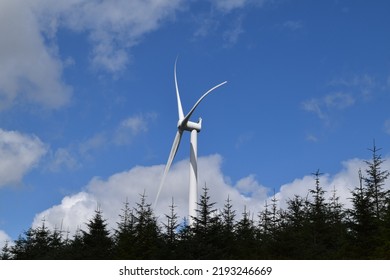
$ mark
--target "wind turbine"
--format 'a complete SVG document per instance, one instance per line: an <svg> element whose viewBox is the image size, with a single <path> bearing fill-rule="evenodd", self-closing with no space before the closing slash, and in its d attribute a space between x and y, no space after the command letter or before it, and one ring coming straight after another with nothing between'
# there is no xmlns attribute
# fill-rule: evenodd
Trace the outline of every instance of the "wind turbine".
<svg viewBox="0 0 390 280"><path fill-rule="evenodd" d="M190 169L189 192L189 216L188 218L190 226L193 221L192 217L196 217L197 201L197 134L201 131L202 120L200 117L198 122L193 122L189 120L194 111L203 99L210 93L217 88L227 83L227 80L211 88L199 98L187 115L184 115L180 98L177 80L176 70L177 58L174 67L174 76L176 92L179 119L177 125L178 130L174 139L173 143L167 162L154 204L155 207L156 205L167 174L176 154L184 131L188 131L191 133L190 140Z"/></svg>

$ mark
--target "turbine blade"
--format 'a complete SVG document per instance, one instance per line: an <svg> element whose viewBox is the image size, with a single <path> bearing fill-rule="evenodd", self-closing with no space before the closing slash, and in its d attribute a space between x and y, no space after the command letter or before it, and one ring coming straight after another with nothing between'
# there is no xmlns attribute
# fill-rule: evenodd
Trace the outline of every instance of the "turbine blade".
<svg viewBox="0 0 390 280"><path fill-rule="evenodd" d="M178 106L178 110L179 120L183 120L184 119L184 115L181 102L180 97L178 86L176 71L177 57L176 59L174 69L174 74L175 84L177 99Z"/></svg>
<svg viewBox="0 0 390 280"><path fill-rule="evenodd" d="M177 152L181 139L183 131L179 130L177 131L170 153L161 181L159 186L157 194L155 200L153 209L154 208L155 208L157 204L160 193L164 184L165 179L167 174L169 171L170 167Z"/></svg>
<svg viewBox="0 0 390 280"><path fill-rule="evenodd" d="M185 124L188 122L192 114L196 108L205 97L214 90L228 82L226 81L225 81L221 83L208 90L207 92L202 95L189 112L185 117L182 123Z"/></svg>

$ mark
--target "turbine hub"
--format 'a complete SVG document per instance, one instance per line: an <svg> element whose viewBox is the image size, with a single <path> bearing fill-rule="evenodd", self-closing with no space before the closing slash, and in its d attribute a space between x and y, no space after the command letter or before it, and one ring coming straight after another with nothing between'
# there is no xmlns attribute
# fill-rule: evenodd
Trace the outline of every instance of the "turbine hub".
<svg viewBox="0 0 390 280"><path fill-rule="evenodd" d="M201 117L198 122L187 121L185 124L182 120L179 120L178 123L178 129L182 131L186 130L187 131L197 130L195 131L200 132L201 128L202 120Z"/></svg>

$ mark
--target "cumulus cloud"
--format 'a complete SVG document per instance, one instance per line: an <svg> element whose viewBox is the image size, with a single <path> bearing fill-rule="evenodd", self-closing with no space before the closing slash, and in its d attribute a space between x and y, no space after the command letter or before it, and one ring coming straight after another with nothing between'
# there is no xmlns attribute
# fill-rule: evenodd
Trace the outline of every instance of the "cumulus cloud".
<svg viewBox="0 0 390 280"><path fill-rule="evenodd" d="M3 248L6 243L7 242L11 242L12 240L4 231L0 230L0 249Z"/></svg>
<svg viewBox="0 0 390 280"><path fill-rule="evenodd" d="M105 217L110 223L110 227L115 228L121 210L126 199L133 207L138 202L141 194L145 193L150 204L154 200L163 171L164 165L154 166L137 166L129 170L115 174L106 179L95 177L78 193L64 198L61 203L36 215L33 226L39 226L43 218L49 227L58 227L63 224L63 229L74 233L78 227L85 228L85 222L89 220L98 206L102 209ZM259 205L259 201L264 201L267 196L267 189L255 180L253 175L241 179L234 185L230 184L222 172L222 157L218 155L213 155L199 158L199 185L200 189L207 183L212 200L217 202L217 207L222 208L225 200L229 196L239 214L243 211L244 205L250 210L255 212ZM164 214L168 212L173 196L177 208L178 214L181 218L186 217L188 209L188 175L189 163L187 159L175 163L168 174L155 211L160 219L164 219Z"/></svg>
<svg viewBox="0 0 390 280"><path fill-rule="evenodd" d="M1 157L0 166L0 187L10 184L19 183L27 172L37 164L40 159L47 151L45 146L40 139L35 136L23 134L15 131L7 131L0 129L0 159Z"/></svg>
<svg viewBox="0 0 390 280"><path fill-rule="evenodd" d="M351 206L351 192L354 188L359 186L359 169L364 173L367 167L366 163L361 159L355 158L342 162L342 169L337 173L333 175L329 174L324 174L319 177L321 186L325 192L325 196L329 198L332 196L334 191L336 191L336 195L340 197L340 201L345 207L350 208ZM294 197L294 195L299 195L302 197L307 197L310 189L314 189L315 185L314 175L308 175L301 178L296 179L289 183L285 184L280 187L280 191L276 195L281 207L285 209L287 200ZM382 158L385 160L382 167L382 170L390 170L390 158ZM386 189L390 189L389 182L385 187Z"/></svg>
<svg viewBox="0 0 390 280"><path fill-rule="evenodd" d="M75 32L86 32L92 47L89 52L90 61L95 69L102 69L111 73L119 72L125 69L131 58L129 51L133 46L139 43L144 35L157 29L166 21L174 18L175 12L182 6L183 0L135 0L131 1L123 0L104 1L96 0L89 1L83 0L61 0L57 1L45 0L24 1L20 0L2 0L0 4L0 32L2 36L0 43L0 109L8 108L14 104L16 100L25 100L43 105L49 108L58 108L69 103L72 92L72 88L63 81L63 72L64 68L77 62L71 57L61 58L59 52L61 48L57 44L56 35L60 27Z"/></svg>
<svg viewBox="0 0 390 280"><path fill-rule="evenodd" d="M30 101L39 103L51 108L57 108L67 103L71 93L71 88L62 82L61 78L62 74L62 63L53 52L53 50L47 47L40 32L38 23L34 15L28 7L25 1L15 0L5 0L0 2L0 33L2 37L0 41L0 97L2 109L13 104L16 99L21 98L25 98Z"/></svg>
<svg viewBox="0 0 390 280"><path fill-rule="evenodd" d="M111 228L116 228L116 222L126 199L133 207L138 202L141 194L146 193L148 203L153 203L163 171L164 165L156 165L154 166L136 166L129 170L114 174L106 179L95 177L78 193L64 197L62 202L36 215L33 223L33 227L39 226L44 218L49 227L58 228L62 225L64 230L69 230L72 234L79 228L85 228L85 224L93 215L95 210L100 207ZM244 208L256 217L263 208L265 204L270 202L274 192L259 182L255 175L250 175L233 182L222 172L223 160L221 156L217 154L199 158L199 196L203 186L207 184L212 202L216 202L216 207L221 210L228 196L232 201L232 205L238 214L242 214ZM160 220L164 222L164 214L168 213L173 197L177 212L181 219L188 214L188 190L189 180L188 176L189 162L185 159L174 164L168 174L155 211ZM320 183L329 199L335 190L345 207L351 207L351 192L359 183L358 173L360 168L364 172L366 166L363 159L351 159L342 163L342 169L334 175L328 174L320 175ZM315 185L314 176L309 174L282 185L275 195L280 207L285 208L287 200L297 195L307 197L310 189L314 189ZM390 158L385 158L383 169L390 170ZM385 188L390 189L389 184Z"/></svg>
<svg viewBox="0 0 390 280"><path fill-rule="evenodd" d="M110 72L117 72L123 70L129 62L130 58L128 50L139 42L144 35L159 28L165 21L174 18L175 13L181 6L183 0L115 0L111 1L89 0L74 0L70 1L66 0L53 1L49 0L35 0L30 5L37 16L46 33L54 37L59 27L63 27L78 32L87 32L90 41L92 45L92 50L90 53L91 62L95 67L106 70Z"/></svg>

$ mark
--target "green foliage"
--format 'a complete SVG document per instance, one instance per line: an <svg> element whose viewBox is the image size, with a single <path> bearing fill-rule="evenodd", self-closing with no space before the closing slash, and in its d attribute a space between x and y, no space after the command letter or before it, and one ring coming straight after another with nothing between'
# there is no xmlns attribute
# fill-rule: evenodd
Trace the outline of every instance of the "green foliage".
<svg viewBox="0 0 390 280"><path fill-rule="evenodd" d="M157 222L157 219L154 215L150 204L146 203L146 197L144 193L141 197L141 201L137 203L136 207L134 209L134 235L135 239L133 244L132 249L136 258L141 259L156 259L161 258L163 254L160 249L162 247L161 230Z"/></svg>
<svg viewBox="0 0 390 280"><path fill-rule="evenodd" d="M9 245L9 241L6 241L3 247L2 248L0 255L0 260L8 260L12 259L12 256Z"/></svg>
<svg viewBox="0 0 390 280"><path fill-rule="evenodd" d="M107 223L103 218L101 210L97 209L93 218L87 224L87 230L82 232L82 238L83 256L82 254L83 259L106 259L112 257L113 241L107 228Z"/></svg>

